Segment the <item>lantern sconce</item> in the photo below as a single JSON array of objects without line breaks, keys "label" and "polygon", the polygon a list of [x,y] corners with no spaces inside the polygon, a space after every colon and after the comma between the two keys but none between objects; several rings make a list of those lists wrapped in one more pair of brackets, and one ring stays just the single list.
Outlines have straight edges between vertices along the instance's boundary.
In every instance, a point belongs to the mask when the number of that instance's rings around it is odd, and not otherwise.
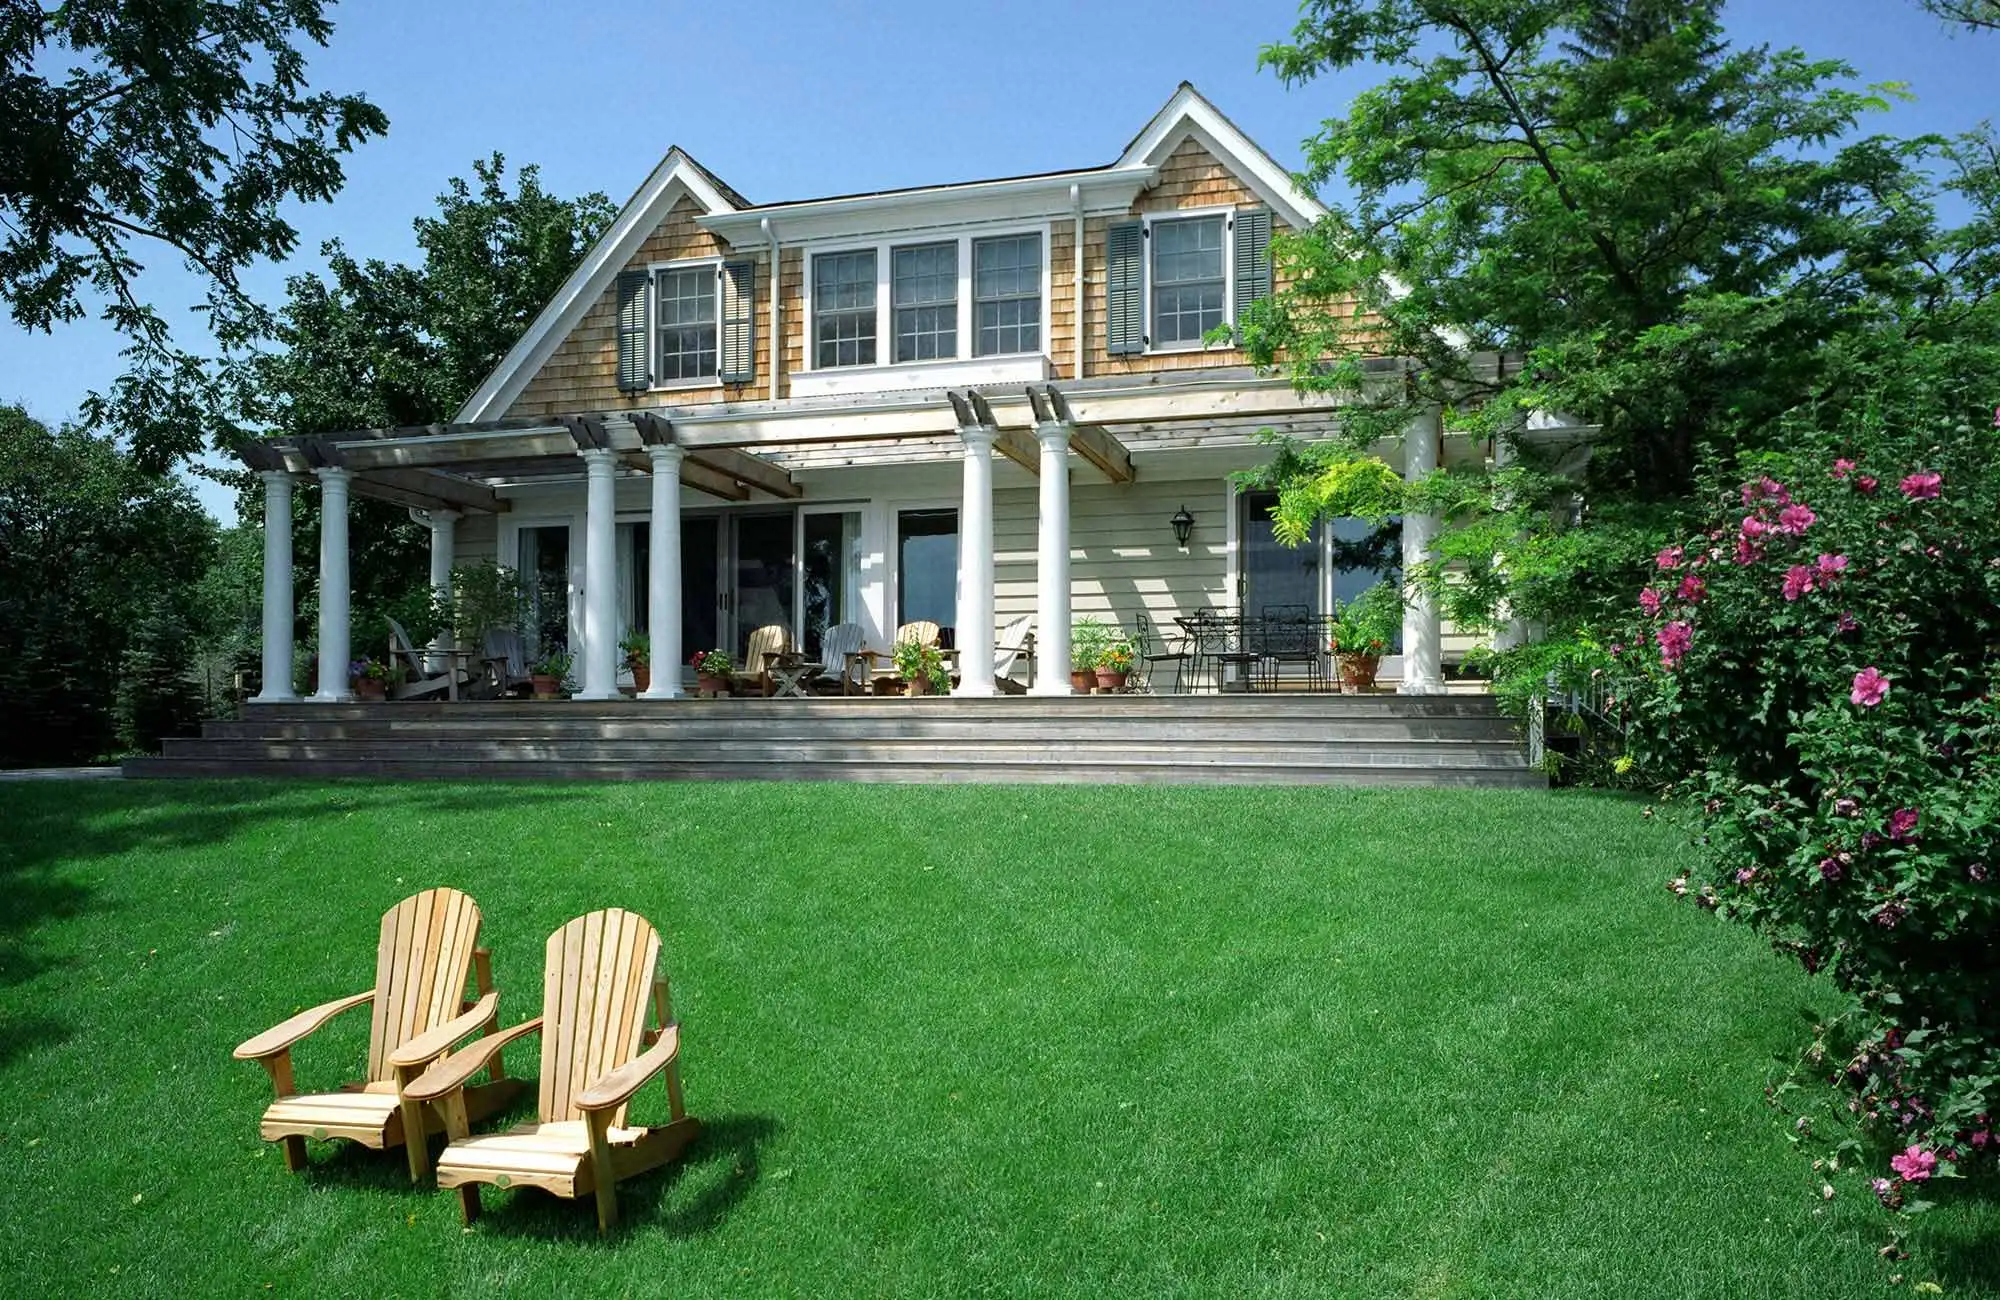
[{"label": "lantern sconce", "polygon": [[1183,504],[1170,521],[1179,550],[1184,554],[1188,552],[1191,533],[1195,520]]}]

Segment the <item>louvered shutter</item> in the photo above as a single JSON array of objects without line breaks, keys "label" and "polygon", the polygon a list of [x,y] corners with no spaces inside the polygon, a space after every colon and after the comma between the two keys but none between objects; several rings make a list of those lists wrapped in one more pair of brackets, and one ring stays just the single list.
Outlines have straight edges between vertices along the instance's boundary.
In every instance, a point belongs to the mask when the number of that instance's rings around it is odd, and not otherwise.
[{"label": "louvered shutter", "polygon": [[1106,232],[1106,344],[1109,355],[1139,354],[1145,350],[1143,291],[1144,259],[1144,227],[1141,221],[1111,223]]},{"label": "louvered shutter", "polygon": [[749,261],[726,262],[720,269],[721,331],[719,354],[719,378],[726,383],[738,384],[755,382],[755,264]]},{"label": "louvered shutter", "polygon": [[1270,250],[1272,231],[1272,215],[1267,207],[1237,211],[1233,216],[1235,232],[1233,297],[1235,319],[1241,323],[1250,304],[1272,293],[1272,272]]},{"label": "louvered shutter", "polygon": [[646,271],[622,271],[617,278],[617,336],[618,358],[617,379],[619,389],[624,392],[643,391],[650,387],[652,380],[648,334],[648,291],[650,276]]}]

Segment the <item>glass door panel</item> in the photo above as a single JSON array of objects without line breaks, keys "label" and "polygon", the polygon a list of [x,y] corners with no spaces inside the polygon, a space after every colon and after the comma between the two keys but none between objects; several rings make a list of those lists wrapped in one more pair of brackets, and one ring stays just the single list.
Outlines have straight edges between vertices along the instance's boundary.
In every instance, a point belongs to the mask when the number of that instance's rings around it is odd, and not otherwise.
[{"label": "glass door panel", "polygon": [[1242,614],[1253,619],[1279,607],[1304,607],[1309,614],[1321,613],[1319,570],[1322,554],[1317,531],[1312,541],[1293,549],[1276,541],[1270,511],[1277,499],[1274,493],[1246,493],[1241,497],[1242,521]]},{"label": "glass door panel", "polygon": [[801,644],[808,657],[818,658],[825,629],[838,624],[860,620],[859,591],[862,559],[861,512],[811,512],[802,515],[801,530],[803,548],[801,581],[803,613]]},{"label": "glass door panel", "polygon": [[722,646],[719,626],[720,602],[720,517],[712,516],[684,518],[681,525],[682,551],[682,645],[685,658]]},{"label": "glass door panel", "polygon": [[732,537],[732,580],[731,603],[734,613],[733,655],[740,664],[747,651],[750,634],[760,627],[777,623],[789,631],[793,626],[794,571],[793,566],[794,515],[789,513],[730,514]]},{"label": "glass door panel", "polygon": [[955,627],[958,538],[957,510],[948,509],[900,511],[897,520],[897,626],[915,621],[931,621],[948,630]]},{"label": "glass door panel", "polygon": [[570,641],[570,530],[567,524],[524,527],[519,534],[519,571],[528,593],[527,643],[531,662],[567,647]]}]

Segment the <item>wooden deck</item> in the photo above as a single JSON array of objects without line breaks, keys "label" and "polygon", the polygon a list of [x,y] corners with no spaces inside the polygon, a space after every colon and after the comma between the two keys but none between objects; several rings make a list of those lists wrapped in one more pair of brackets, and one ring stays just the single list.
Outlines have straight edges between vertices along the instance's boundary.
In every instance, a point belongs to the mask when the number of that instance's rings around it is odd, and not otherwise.
[{"label": "wooden deck", "polygon": [[739,779],[897,781],[1542,786],[1546,779],[1528,767],[1516,728],[1486,696],[1288,695],[1143,697],[617,701],[251,705],[240,720],[210,722],[199,739],[168,740],[162,757],[129,760],[125,772],[132,777],[363,777],[429,779]]}]

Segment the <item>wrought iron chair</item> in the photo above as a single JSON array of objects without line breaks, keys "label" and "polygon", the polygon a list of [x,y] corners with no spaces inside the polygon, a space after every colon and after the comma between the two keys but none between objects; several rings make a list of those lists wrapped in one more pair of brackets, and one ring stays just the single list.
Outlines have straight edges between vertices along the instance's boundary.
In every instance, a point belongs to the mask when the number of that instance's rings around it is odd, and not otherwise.
[{"label": "wrought iron chair", "polygon": [[1316,625],[1310,607],[1304,604],[1264,605],[1262,612],[1260,649],[1263,655],[1260,663],[1269,690],[1277,690],[1284,664],[1296,663],[1305,665],[1308,690],[1324,689],[1324,660]]},{"label": "wrought iron chair", "polygon": [[1165,663],[1174,664],[1174,694],[1182,693],[1184,685],[1183,677],[1188,663],[1194,656],[1188,647],[1189,636],[1181,633],[1179,645],[1176,649],[1170,635],[1157,628],[1145,612],[1135,614],[1134,633],[1134,660],[1138,668],[1136,686],[1128,682],[1128,687],[1138,693],[1153,694],[1156,666]]}]

